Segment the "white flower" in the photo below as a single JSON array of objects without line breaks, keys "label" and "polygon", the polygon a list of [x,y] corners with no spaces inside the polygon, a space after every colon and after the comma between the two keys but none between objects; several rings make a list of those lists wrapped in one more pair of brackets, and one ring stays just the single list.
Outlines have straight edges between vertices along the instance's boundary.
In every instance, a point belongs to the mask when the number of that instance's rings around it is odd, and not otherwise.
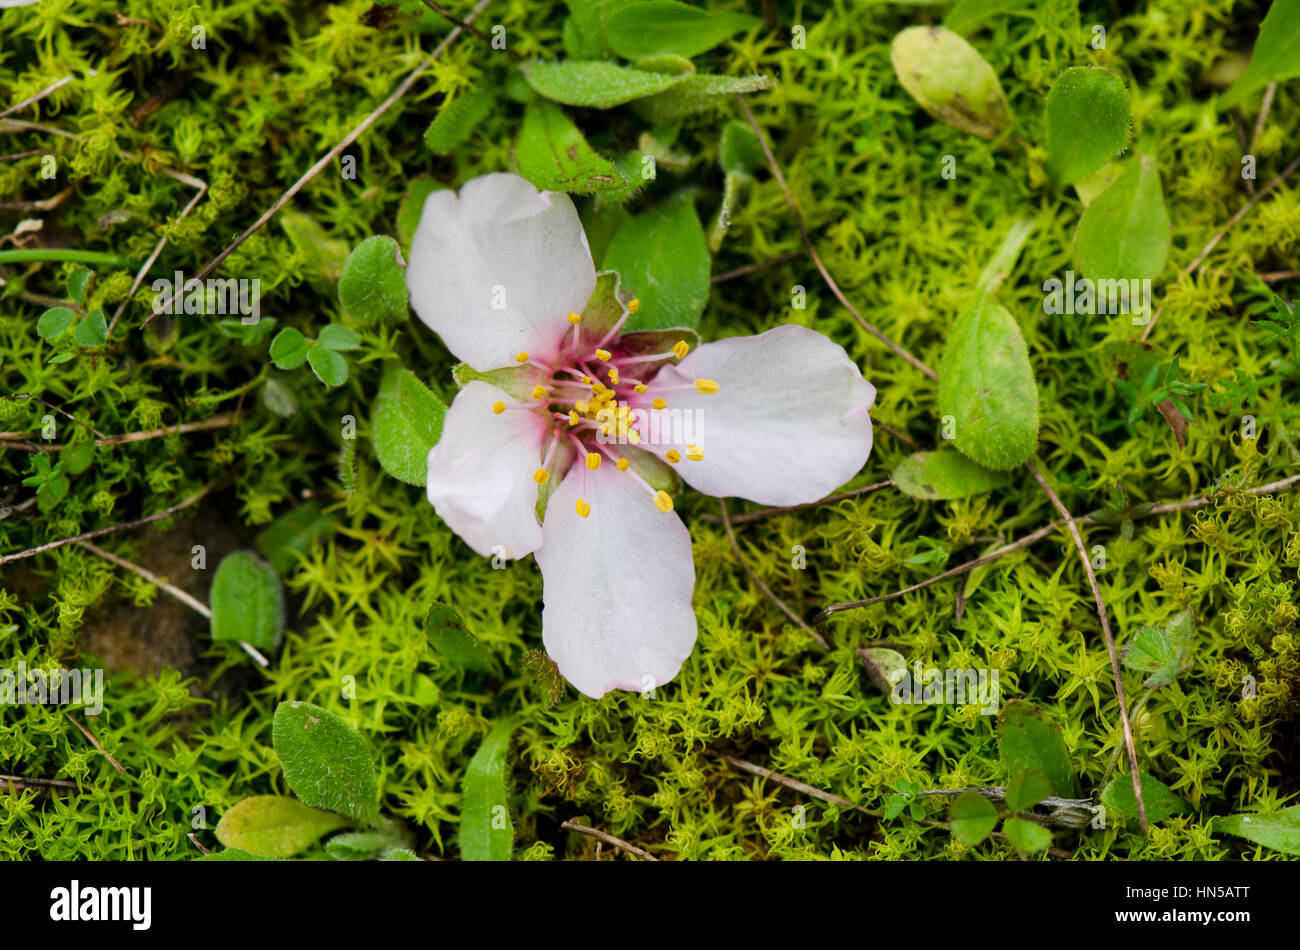
[{"label": "white flower", "polygon": [[673,678],[693,648],[697,632],[692,600],[694,573],[690,538],[658,476],[668,465],[699,491],[784,507],[818,500],[859,472],[872,448],[870,409],[876,393],[841,347],[816,331],[788,324],[756,336],[727,339],[690,349],[691,331],[621,332],[629,310],[601,288],[575,207],[564,193],[541,192],[515,174],[490,174],[428,197],[411,248],[408,278],[412,307],[473,372],[446,414],[442,434],[428,459],[428,498],[444,521],[479,554],[519,558],[534,552],[544,578],[543,642],[562,675],[583,693],[598,698],[611,689],[648,690]]}]

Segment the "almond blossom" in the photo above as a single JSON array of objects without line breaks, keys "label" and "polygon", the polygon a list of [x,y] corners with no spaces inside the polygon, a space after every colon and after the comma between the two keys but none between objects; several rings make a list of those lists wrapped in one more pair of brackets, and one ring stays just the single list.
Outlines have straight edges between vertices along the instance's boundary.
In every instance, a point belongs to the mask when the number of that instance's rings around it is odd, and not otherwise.
[{"label": "almond blossom", "polygon": [[411,246],[408,278],[412,307],[462,363],[455,374],[462,387],[447,412],[440,440],[428,457],[427,497],[446,524],[480,555],[517,559],[533,553],[544,577],[542,636],[546,650],[568,682],[595,699],[614,688],[645,691],[673,679],[693,649],[698,629],[692,603],[694,571],[690,536],[674,509],[672,493],[681,481],[711,496],[735,496],[768,505],[789,506],[820,500],[863,468],[873,444],[869,411],[876,393],[841,346],[815,331],[795,325],[700,345],[692,330],[623,331],[640,302],[617,291],[617,275],[597,272],[577,212],[568,195],[542,191],[513,174],[489,174],[428,196]]}]

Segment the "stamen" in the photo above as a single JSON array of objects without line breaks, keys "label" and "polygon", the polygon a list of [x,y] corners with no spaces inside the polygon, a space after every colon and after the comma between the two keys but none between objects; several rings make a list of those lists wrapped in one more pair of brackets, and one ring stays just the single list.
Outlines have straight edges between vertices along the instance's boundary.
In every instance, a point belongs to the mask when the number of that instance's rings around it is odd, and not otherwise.
[{"label": "stamen", "polygon": [[590,504],[581,498],[578,498],[575,503],[575,510],[578,515],[583,518],[587,518],[590,514],[591,508]]},{"label": "stamen", "polygon": [[544,468],[538,468],[533,475],[533,480],[539,485],[545,484],[549,479],[549,472]]},{"label": "stamen", "polygon": [[539,384],[534,387],[531,392],[531,398],[536,399],[541,399],[546,396],[548,392],[547,387]]},{"label": "stamen", "polygon": [[601,460],[602,458],[600,454],[595,452],[588,452],[586,458],[586,467],[590,470],[595,471],[600,468]]},{"label": "stamen", "polygon": [[616,463],[616,466],[619,472],[625,472],[630,468],[630,464],[627,458],[619,458]]},{"label": "stamen", "polygon": [[567,318],[569,323],[576,326],[581,322],[581,316],[575,311],[571,311]]},{"label": "stamen", "polygon": [[717,393],[719,389],[719,384],[713,380],[700,378],[694,381],[694,387],[699,394],[710,394]]},{"label": "stamen", "polygon": [[612,355],[610,351],[597,348],[594,354],[595,359],[602,361],[607,361],[611,359]]},{"label": "stamen", "polygon": [[668,513],[673,510],[673,501],[667,492],[660,490],[655,494],[654,499],[656,506],[663,512]]},{"label": "stamen", "polygon": [[574,426],[578,424],[581,418],[577,411],[570,410],[568,414],[568,421],[570,426]]},{"label": "stamen", "polygon": [[657,397],[653,400],[652,407],[656,410],[662,410],[666,408],[667,404],[666,400],[661,397]]},{"label": "stamen", "polygon": [[514,358],[517,363],[526,363],[529,359],[529,353],[522,351]]},{"label": "stamen", "polygon": [[502,401],[495,401],[491,407],[495,415],[500,415],[506,410],[506,404]]},{"label": "stamen", "polygon": [[703,456],[703,451],[698,445],[686,445],[687,452],[686,453],[689,460],[696,461],[702,460]]},{"label": "stamen", "polygon": [[688,343],[684,340],[678,342],[673,349],[673,353],[679,360],[685,357],[689,352],[690,348]]},{"label": "stamen", "polygon": [[634,392],[638,394],[645,394],[648,390],[648,385],[643,383],[639,383],[634,386]]},{"label": "stamen", "polygon": [[629,314],[634,314],[638,312],[640,303],[638,298],[634,298],[628,302],[627,309]]},{"label": "stamen", "polygon": [[675,464],[681,461],[681,454],[675,450],[670,450],[665,455],[666,461]]}]

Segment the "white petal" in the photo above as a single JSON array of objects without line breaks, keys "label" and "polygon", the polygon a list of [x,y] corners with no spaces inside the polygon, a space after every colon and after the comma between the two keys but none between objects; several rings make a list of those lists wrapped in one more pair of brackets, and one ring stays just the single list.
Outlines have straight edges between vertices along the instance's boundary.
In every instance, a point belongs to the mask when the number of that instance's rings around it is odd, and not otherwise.
[{"label": "white petal", "polygon": [[434,191],[426,201],[412,244],[407,275],[411,304],[422,320],[441,337],[453,354],[479,372],[513,365],[518,352],[548,361],[558,352],[570,312],[583,310],[595,286],[595,272],[583,229],[571,200],[562,193],[540,192],[520,176],[492,173],[466,182],[458,194],[450,190]]},{"label": "white petal", "polygon": [[536,550],[542,543],[542,532],[535,513],[538,487],[532,476],[540,465],[543,441],[547,431],[545,421],[537,412],[509,408],[498,416],[492,411],[493,402],[501,401],[511,408],[520,404],[513,397],[481,381],[473,381],[456,396],[445,417],[441,437],[429,454],[427,490],[429,501],[448,526],[482,557],[500,553],[509,558],[520,558]]},{"label": "white petal", "polygon": [[[578,462],[550,500],[543,528],[544,543],[535,556],[544,577],[543,643],[563,676],[584,694],[597,699],[612,689],[647,690],[673,679],[692,650],[696,637],[696,619],[691,604],[694,574],[690,536],[677,514],[660,512],[649,493],[632,476],[607,463],[594,473]],[[590,515],[582,519],[574,509],[580,496],[590,505]]]},{"label": "white petal", "polygon": [[[667,386],[688,385],[687,389],[662,394],[668,405],[663,411],[652,411],[642,428],[643,446],[661,456],[674,447],[684,457],[675,467],[686,482],[707,495],[743,497],[766,505],[785,506],[818,501],[854,476],[864,466],[873,444],[869,411],[876,393],[841,346],[816,331],[788,324],[756,336],[732,338],[702,345],[676,365],[665,367],[654,379],[644,399],[649,400]],[[701,394],[688,386],[699,377],[719,383],[718,393]],[[704,457],[696,462],[686,457],[685,443],[700,446]]]}]

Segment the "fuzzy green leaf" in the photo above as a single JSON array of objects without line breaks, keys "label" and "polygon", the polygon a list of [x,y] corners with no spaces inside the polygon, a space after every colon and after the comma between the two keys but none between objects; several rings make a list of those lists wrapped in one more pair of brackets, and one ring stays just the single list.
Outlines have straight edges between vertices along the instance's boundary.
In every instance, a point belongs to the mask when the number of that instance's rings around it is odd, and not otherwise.
[{"label": "fuzzy green leaf", "polygon": [[621,289],[639,299],[639,311],[630,317],[624,328],[628,331],[696,326],[707,300],[710,288],[710,257],[706,238],[693,205],[688,198],[679,198],[661,204],[638,216],[616,233],[605,255],[602,268],[618,271],[621,278]]},{"label": "fuzzy green leaf", "polygon": [[107,335],[107,324],[103,310],[96,309],[90,313],[79,322],[73,334],[75,340],[83,346],[99,346],[106,342]]},{"label": "fuzzy green leaf", "polygon": [[331,238],[313,215],[290,208],[284,208],[277,216],[278,223],[298,253],[303,263],[302,275],[315,281],[329,283],[339,279],[349,248],[345,241]]},{"label": "fuzzy green leaf", "polygon": [[[1149,823],[1157,823],[1172,815],[1190,811],[1188,803],[1167,786],[1144,772],[1139,772],[1146,818]],[[1109,810],[1132,819],[1138,819],[1137,804],[1130,774],[1117,774],[1102,792],[1100,798],[1102,804]]]},{"label": "fuzzy green leaf", "polygon": [[955,33],[942,27],[919,26],[906,29],[898,34],[891,45],[891,61],[902,86],[934,118],[961,130],[988,139],[994,138],[1010,124],[1011,115],[1003,90],[993,69],[977,50]]},{"label": "fuzzy green leaf", "polygon": [[77,305],[84,305],[86,293],[89,282],[94,272],[87,267],[79,266],[69,275],[66,284],[69,296]]},{"label": "fuzzy green leaf", "polygon": [[1024,769],[1040,772],[1050,780],[1054,794],[1060,797],[1071,797],[1074,791],[1074,772],[1060,728],[1046,714],[1025,701],[1013,700],[1004,704],[998,718],[997,730],[999,754],[1005,774],[1011,776]]},{"label": "fuzzy green leaf", "polygon": [[772,86],[772,81],[766,76],[737,77],[701,74],[684,76],[679,83],[665,92],[636,101],[632,108],[646,120],[656,125],[671,125],[694,113],[717,107],[727,102],[736,95],[765,90]]},{"label": "fuzzy green leaf", "polygon": [[1259,34],[1246,71],[1218,100],[1218,109],[1224,110],[1257,92],[1269,84],[1300,76],[1300,0],[1274,0],[1260,27]]},{"label": "fuzzy green leaf", "polygon": [[616,54],[631,60],[664,55],[676,55],[688,58],[704,52],[724,42],[735,34],[752,28],[762,21],[747,14],[728,12],[710,12],[672,0],[650,0],[624,7],[608,19],[605,28],[605,39]]},{"label": "fuzzy green leaf", "polygon": [[1148,627],[1141,630],[1121,653],[1124,665],[1130,669],[1151,674],[1143,681],[1146,687],[1170,685],[1186,665],[1193,646],[1194,629],[1191,611],[1183,611],[1172,619],[1164,628]]},{"label": "fuzzy green leaf", "polygon": [[1048,94],[1045,107],[1049,174],[1059,188],[1084,178],[1100,169],[1124,150],[1130,137],[1130,116],[1128,94],[1123,82],[1115,73],[1101,67],[1070,67],[1058,77]]},{"label": "fuzzy green leaf", "polygon": [[983,297],[958,318],[945,347],[939,387],[940,413],[954,417],[956,428],[953,444],[959,451],[986,468],[1002,472],[1023,464],[1035,451],[1039,421],[1038,394],[1023,337],[1014,319],[1002,306]]},{"label": "fuzzy green leaf", "polygon": [[315,374],[325,385],[332,388],[342,385],[348,379],[348,365],[346,359],[333,349],[318,344],[309,348],[307,355],[308,363]]},{"label": "fuzzy green leaf", "polygon": [[491,657],[481,643],[466,627],[458,612],[450,606],[435,602],[427,613],[424,623],[424,630],[434,651],[451,665],[489,674],[495,670]]},{"label": "fuzzy green leaf", "polygon": [[510,738],[515,723],[512,718],[497,723],[482,743],[469,763],[462,785],[462,813],[459,831],[459,841],[462,859],[468,861],[510,861],[513,845],[513,827],[508,808],[506,784],[507,762]]},{"label": "fuzzy green leaf", "polygon": [[495,93],[490,90],[475,90],[458,95],[452,102],[444,105],[426,131],[424,137],[425,146],[436,155],[446,155],[469,137],[477,126],[491,114],[495,101]]},{"label": "fuzzy green leaf", "polygon": [[214,575],[210,595],[211,618],[209,623],[213,640],[243,641],[261,650],[273,650],[278,643],[284,627],[284,603],[281,583],[274,569],[249,551],[236,551],[223,558]]},{"label": "fuzzy green leaf", "polygon": [[1050,830],[1040,824],[1023,819],[1012,817],[1005,820],[1003,824],[1003,831],[1017,849],[1025,853],[1030,854],[1045,850],[1051,845],[1052,835]]},{"label": "fuzzy green leaf", "polygon": [[290,857],[307,849],[322,836],[347,824],[347,818],[311,807],[290,797],[266,795],[246,798],[224,813],[215,831],[216,838],[228,848],[238,849],[256,856],[276,858]]},{"label": "fuzzy green leaf", "polygon": [[987,469],[958,452],[946,448],[930,452],[918,452],[904,459],[892,474],[897,488],[910,496],[924,500],[953,500],[987,492],[1008,483],[1010,479],[1008,474]]},{"label": "fuzzy green leaf", "polygon": [[1021,769],[1012,776],[1006,787],[1005,794],[1007,808],[1013,811],[1023,811],[1031,808],[1036,804],[1046,798],[1053,797],[1054,790],[1052,781],[1043,773],[1030,769]]},{"label": "fuzzy green leaf", "polygon": [[278,704],[273,718],[273,743],[283,769],[286,781],[297,796],[309,805],[346,815],[364,824],[372,824],[378,820],[378,789],[375,768],[367,745],[358,733],[335,713],[306,702],[291,701]]},{"label": "fuzzy green leaf", "polygon": [[1080,221],[1075,236],[1075,253],[1079,271],[1092,280],[1156,279],[1163,269],[1171,245],[1171,228],[1165,205],[1159,172],[1154,159],[1146,155],[1138,155],[1127,163],[1127,168],[1115,183],[1089,204]]},{"label": "fuzzy green leaf", "polygon": [[77,318],[75,312],[65,307],[54,307],[45,311],[37,321],[37,334],[44,339],[50,339],[57,336],[73,325]]},{"label": "fuzzy green leaf", "polygon": [[949,808],[949,823],[952,834],[966,845],[975,846],[984,841],[994,829],[998,820],[998,814],[995,807],[988,799],[976,792],[968,791],[956,797]]},{"label": "fuzzy green leaf", "polygon": [[[385,235],[374,235],[361,242],[348,256],[338,287],[338,299],[345,313],[357,324],[364,327],[380,321],[402,321],[408,317],[408,292],[406,280],[406,266],[397,243],[394,239]],[[326,335],[322,332],[319,339],[320,343],[327,346]]]},{"label": "fuzzy green leaf", "polygon": [[609,159],[595,152],[559,106],[548,101],[538,100],[527,104],[521,129],[514,153],[519,173],[539,188],[579,194],[586,194],[620,190],[631,184],[620,169]]},{"label": "fuzzy green leaf", "polygon": [[260,394],[261,402],[271,411],[277,415],[286,418],[291,416],[298,410],[298,404],[291,389],[282,381],[274,377],[268,377],[264,383]]},{"label": "fuzzy green leaf", "polygon": [[373,423],[373,440],[377,458],[387,473],[411,485],[424,486],[427,480],[428,455],[439,439],[447,407],[414,374],[394,361],[386,367],[375,403]]},{"label": "fuzzy green leaf", "polygon": [[323,328],[319,334],[316,342],[318,346],[337,351],[348,351],[360,348],[361,342],[360,337],[353,331],[339,324],[329,324]]},{"label": "fuzzy green leaf", "polygon": [[1287,854],[1300,855],[1300,806],[1293,806],[1274,813],[1264,814],[1255,813],[1224,816],[1214,819],[1213,826],[1216,832],[1235,835]]},{"label": "fuzzy green leaf", "polygon": [[290,370],[301,366],[307,359],[309,346],[303,335],[297,330],[289,326],[280,331],[272,341],[269,351],[270,358],[277,367],[283,370]]},{"label": "fuzzy green leaf", "polygon": [[606,109],[665,91],[683,80],[683,76],[654,73],[602,61],[534,61],[521,66],[521,72],[531,88],[547,99],[566,105]]},{"label": "fuzzy green leaf", "polygon": [[723,128],[719,148],[719,163],[725,174],[745,178],[749,177],[750,173],[764,164],[765,158],[759,139],[749,124],[731,120]]}]

